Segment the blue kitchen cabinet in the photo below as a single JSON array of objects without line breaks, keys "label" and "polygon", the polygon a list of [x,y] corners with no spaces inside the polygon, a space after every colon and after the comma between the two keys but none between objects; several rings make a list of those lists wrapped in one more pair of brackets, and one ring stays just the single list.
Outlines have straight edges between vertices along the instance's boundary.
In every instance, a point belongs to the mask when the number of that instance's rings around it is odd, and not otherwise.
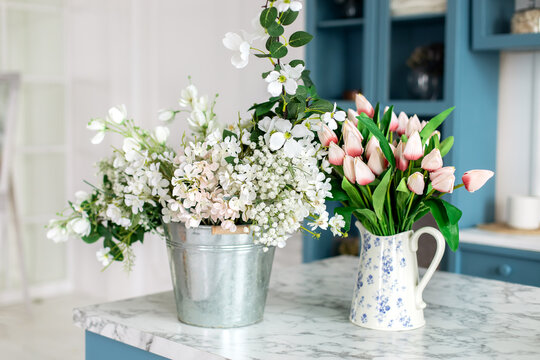
[{"label": "blue kitchen cabinet", "polygon": [[[474,52],[471,43],[472,24],[478,19],[472,17],[472,0],[449,0],[446,14],[426,14],[394,17],[390,14],[390,0],[363,0],[363,17],[355,19],[338,19],[336,2],[327,0],[308,0],[306,4],[307,12],[307,30],[316,36],[308,46],[306,54],[307,65],[312,71],[312,76],[321,96],[337,102],[344,108],[354,108],[354,102],[342,99],[345,90],[360,89],[372,103],[379,102],[383,105],[394,105],[397,112],[404,111],[411,115],[416,113],[423,119],[427,119],[452,106],[457,107],[442,128],[443,137],[452,134],[456,140],[453,150],[445,158],[445,162],[456,167],[457,182],[465,171],[478,168],[495,169],[496,159],[496,128],[499,74],[499,54],[494,52]],[[443,43],[445,55],[441,97],[433,100],[419,100],[410,98],[406,90],[407,68],[405,62],[415,47],[431,44],[435,42]],[[481,190],[472,194],[460,190],[448,196],[448,200],[464,211],[460,226],[466,228],[482,223],[492,222],[494,218],[495,182],[491,181]],[[328,244],[334,240],[330,234],[324,234],[324,241],[315,241],[308,233],[304,237],[304,262],[333,255]]]},{"label": "blue kitchen cabinet", "polygon": [[502,247],[480,245],[462,242],[457,252],[454,253],[450,252],[447,255],[448,271],[491,279],[511,282],[534,286],[540,286],[540,252],[520,250]]}]

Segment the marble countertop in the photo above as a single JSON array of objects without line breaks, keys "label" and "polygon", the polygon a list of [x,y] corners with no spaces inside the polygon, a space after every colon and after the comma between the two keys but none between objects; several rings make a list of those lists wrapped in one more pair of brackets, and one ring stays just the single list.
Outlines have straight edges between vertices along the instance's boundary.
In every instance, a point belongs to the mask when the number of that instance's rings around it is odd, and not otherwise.
[{"label": "marble countertop", "polygon": [[436,358],[445,359],[540,359],[540,288],[520,285],[442,272],[436,272],[424,293],[426,326],[416,330],[401,332],[385,332],[361,328],[349,323],[348,318],[358,258],[343,256],[273,272],[264,322],[248,327],[224,330],[198,328],[177,322],[172,291],[131,299],[74,309],[74,323],[81,328],[171,359],[371,359],[375,358],[400,359]]},{"label": "marble countertop", "polygon": [[475,228],[460,230],[460,242],[492,246],[502,247],[521,250],[540,252],[540,235],[520,235],[501,233]]}]

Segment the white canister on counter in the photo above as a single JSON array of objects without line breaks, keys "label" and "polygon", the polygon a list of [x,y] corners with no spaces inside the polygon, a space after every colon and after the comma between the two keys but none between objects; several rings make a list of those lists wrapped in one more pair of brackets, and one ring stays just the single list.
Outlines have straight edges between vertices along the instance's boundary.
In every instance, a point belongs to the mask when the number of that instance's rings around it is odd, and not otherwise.
[{"label": "white canister on counter", "polygon": [[522,229],[526,230],[537,229],[540,227],[540,199],[536,197],[514,195],[508,198],[508,220],[507,222],[509,226],[518,229]]}]

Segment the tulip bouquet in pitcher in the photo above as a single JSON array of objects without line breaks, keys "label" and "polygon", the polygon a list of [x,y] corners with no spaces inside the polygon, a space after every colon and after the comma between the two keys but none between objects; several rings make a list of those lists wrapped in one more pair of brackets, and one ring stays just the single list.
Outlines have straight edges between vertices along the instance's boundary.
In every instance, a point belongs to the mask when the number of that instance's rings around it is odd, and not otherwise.
[{"label": "tulip bouquet in pitcher", "polygon": [[[462,175],[462,184],[455,185],[455,167],[443,163],[443,159],[453,145],[453,136],[442,140],[438,128],[454,109],[448,109],[428,121],[420,121],[416,115],[409,118],[403,111],[397,116],[391,107],[386,109],[381,117],[378,104],[374,109],[365,97],[358,95],[356,99],[357,111],[351,109],[339,128],[331,121],[327,121],[320,135],[323,145],[329,147],[328,161],[333,165],[332,195],[334,199],[342,202],[344,206],[335,210],[344,217],[345,225],[343,231],[349,231],[352,214],[358,220],[363,239],[361,250],[360,269],[351,312],[351,321],[359,325],[377,329],[396,330],[416,328],[424,324],[422,309],[425,305],[422,300],[422,291],[443,256],[445,241],[453,251],[457,250],[459,239],[458,222],[462,214],[460,210],[440,197],[462,187],[472,193],[480,188],[495,174],[488,170],[471,170]],[[432,234],[437,240],[438,248],[432,263],[422,280],[418,285],[416,258],[418,237],[425,232]],[[433,228],[425,228],[413,233],[411,229],[414,223],[430,211],[438,225],[440,232]]]}]

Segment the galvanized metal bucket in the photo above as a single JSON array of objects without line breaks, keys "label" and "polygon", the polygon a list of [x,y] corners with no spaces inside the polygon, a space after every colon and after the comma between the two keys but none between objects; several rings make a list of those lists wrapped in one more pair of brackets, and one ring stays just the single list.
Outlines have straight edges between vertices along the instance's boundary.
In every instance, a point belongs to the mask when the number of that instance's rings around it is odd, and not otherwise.
[{"label": "galvanized metal bucket", "polygon": [[189,229],[180,223],[164,224],[167,241],[168,253],[179,321],[192,325],[213,328],[228,328],[246,326],[262,321],[267,295],[275,248],[269,248],[266,253],[263,246],[254,244],[251,234],[242,233],[247,227],[240,228],[236,234],[224,233],[220,227],[204,226]]}]

